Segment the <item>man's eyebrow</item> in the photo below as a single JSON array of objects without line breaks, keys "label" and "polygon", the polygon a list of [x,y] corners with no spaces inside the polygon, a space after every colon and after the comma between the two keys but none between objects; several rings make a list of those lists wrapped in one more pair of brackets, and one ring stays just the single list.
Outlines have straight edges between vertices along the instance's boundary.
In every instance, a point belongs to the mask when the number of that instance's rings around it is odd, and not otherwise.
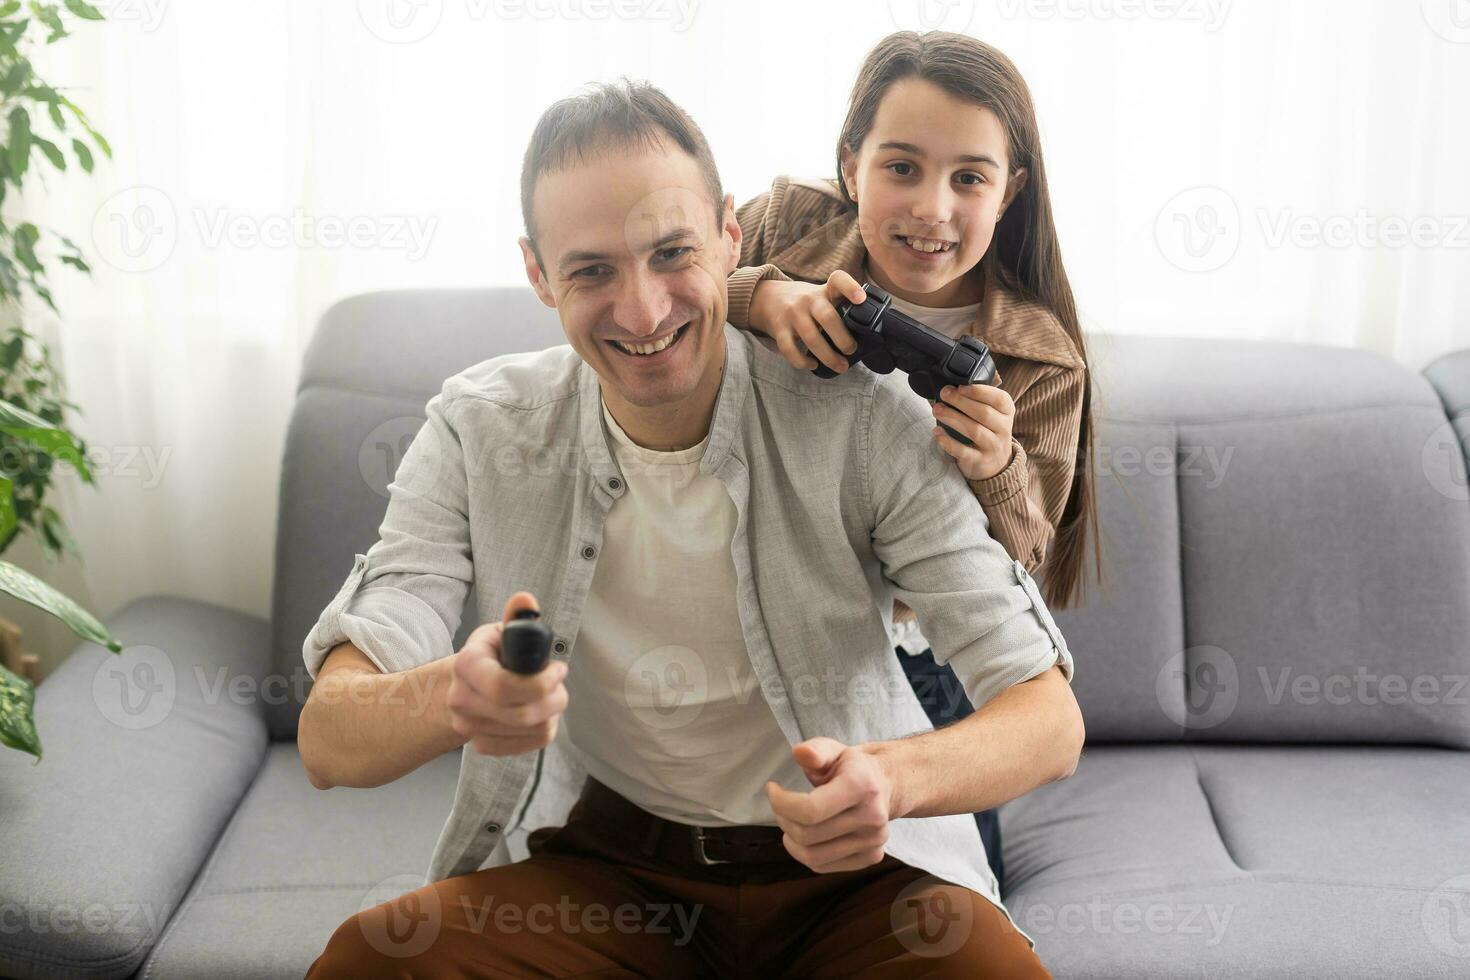
[{"label": "man's eyebrow", "polygon": [[[926,154],[920,147],[911,143],[899,141],[886,141],[878,145],[878,150],[893,149],[923,158]],[[988,164],[998,169],[1000,165],[995,159],[987,155],[964,154],[955,158],[956,162],[967,163]]]},{"label": "man's eyebrow", "polygon": [[[565,271],[568,267],[586,262],[606,261],[609,257],[608,253],[593,251],[574,251],[565,254],[558,263],[558,271]],[[688,226],[676,228],[653,243],[652,250],[657,250],[682,239],[697,236],[696,230]]]}]

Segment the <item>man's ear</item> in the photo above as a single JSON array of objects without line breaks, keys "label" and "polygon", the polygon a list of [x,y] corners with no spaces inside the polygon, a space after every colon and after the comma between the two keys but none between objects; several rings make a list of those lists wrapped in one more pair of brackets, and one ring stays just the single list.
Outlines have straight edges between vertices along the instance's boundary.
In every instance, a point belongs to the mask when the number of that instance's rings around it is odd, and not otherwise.
[{"label": "man's ear", "polygon": [[727,240],[728,254],[726,263],[727,269],[727,275],[733,272],[739,266],[743,233],[736,216],[735,201],[733,194],[725,194],[721,218],[723,227],[723,235]]},{"label": "man's ear", "polygon": [[518,241],[523,257],[527,279],[545,306],[556,308],[555,298],[546,282],[544,274],[529,237],[521,236]]}]

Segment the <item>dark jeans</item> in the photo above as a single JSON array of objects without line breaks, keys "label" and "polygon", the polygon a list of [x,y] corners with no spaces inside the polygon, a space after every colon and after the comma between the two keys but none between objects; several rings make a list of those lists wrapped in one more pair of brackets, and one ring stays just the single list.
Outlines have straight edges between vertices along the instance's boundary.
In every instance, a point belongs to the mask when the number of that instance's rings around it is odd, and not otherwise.
[{"label": "dark jeans", "polygon": [[[935,728],[965,718],[975,710],[952,667],[937,664],[930,648],[915,656],[908,655],[902,647],[898,647],[896,653],[915,693]],[[1004,881],[1000,828],[997,811],[991,809],[976,813],[975,817],[991,868],[1003,893]]]}]

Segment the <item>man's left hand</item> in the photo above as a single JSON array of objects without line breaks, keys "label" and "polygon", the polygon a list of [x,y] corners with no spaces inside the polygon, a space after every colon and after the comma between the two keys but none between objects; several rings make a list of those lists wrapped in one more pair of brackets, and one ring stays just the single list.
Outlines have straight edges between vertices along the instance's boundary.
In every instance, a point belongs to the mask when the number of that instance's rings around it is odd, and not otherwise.
[{"label": "man's left hand", "polygon": [[882,861],[897,789],[891,775],[872,753],[827,737],[815,737],[792,747],[793,756],[815,788],[809,792],[791,791],[769,780],[765,787],[788,853],[817,873],[857,870]]}]

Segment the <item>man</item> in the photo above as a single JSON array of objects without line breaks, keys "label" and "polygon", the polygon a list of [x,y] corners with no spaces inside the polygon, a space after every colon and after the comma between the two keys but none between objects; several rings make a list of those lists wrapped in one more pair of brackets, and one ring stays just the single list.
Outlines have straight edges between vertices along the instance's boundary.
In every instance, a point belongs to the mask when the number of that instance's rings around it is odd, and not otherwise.
[{"label": "man", "polygon": [[[557,309],[570,346],[490,359],[446,381],[396,475],[380,536],[322,615],[302,651],[316,683],[300,720],[299,747],[313,785],[380,786],[465,743],[456,798],[423,887],[352,917],[335,932],[310,976],[708,975],[1046,976],[1027,939],[1004,913],[971,815],[1073,772],[1084,736],[1070,684],[1072,659],[1032,580],[986,532],[983,513],[960,474],[927,436],[934,419],[902,379],[856,370],[827,381],[794,371],[773,351],[726,324],[726,277],[738,264],[740,230],[701,132],[654,87],[625,82],[557,103],[540,120],[524,159],[522,194],[526,274],[541,299]],[[964,721],[934,732],[888,646],[885,621],[896,595],[915,610],[938,658],[954,666],[978,710]],[[585,776],[565,826],[532,832],[528,859],[510,864],[502,830],[539,779],[560,731]],[[451,648],[463,602],[473,583],[484,619],[536,609],[557,638],[550,665],[528,677],[500,666],[501,622],[479,626],[459,652]],[[525,465],[551,446],[566,466]]]}]

